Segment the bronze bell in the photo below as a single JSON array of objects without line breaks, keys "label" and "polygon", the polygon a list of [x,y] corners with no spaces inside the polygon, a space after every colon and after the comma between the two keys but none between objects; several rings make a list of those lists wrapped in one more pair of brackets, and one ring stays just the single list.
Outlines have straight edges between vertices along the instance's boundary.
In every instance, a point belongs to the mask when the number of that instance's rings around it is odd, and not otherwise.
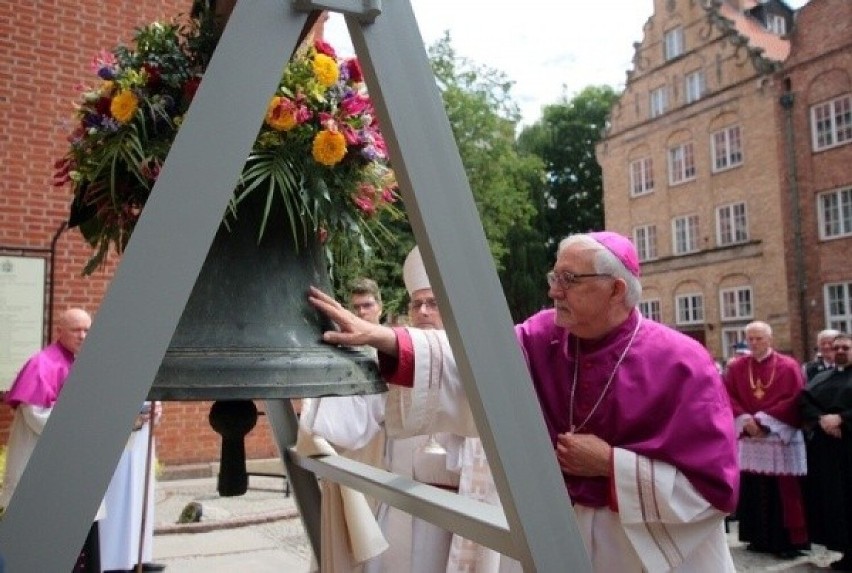
[{"label": "bronze bell", "polygon": [[[235,453],[234,439],[238,429],[245,435],[253,426],[251,408],[232,404],[241,401],[378,393],[386,389],[372,358],[364,352],[331,346],[321,342],[321,333],[334,327],[307,303],[308,286],[315,285],[329,292],[330,286],[322,247],[318,241],[301,241],[297,246],[283,210],[271,212],[263,237],[259,240],[260,223],[265,202],[258,194],[240,203],[235,217],[229,215],[218,231],[149,393],[150,400],[228,401],[228,407],[214,406],[210,417],[215,429],[227,439],[228,456],[223,442],[222,473],[219,480],[221,495],[242,495],[246,478],[227,475],[232,471],[245,473],[245,454]],[[220,418],[228,412],[237,412],[240,418],[231,423]]]}]

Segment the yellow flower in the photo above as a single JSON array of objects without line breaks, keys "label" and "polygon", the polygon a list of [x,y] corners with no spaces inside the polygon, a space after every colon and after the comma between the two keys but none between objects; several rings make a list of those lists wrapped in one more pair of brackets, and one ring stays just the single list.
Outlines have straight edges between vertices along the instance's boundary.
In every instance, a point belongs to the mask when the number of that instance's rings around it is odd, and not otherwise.
[{"label": "yellow flower", "polygon": [[341,161],[346,153],[346,142],[343,134],[337,131],[323,130],[318,133],[313,142],[312,151],[313,158],[319,163],[330,167],[335,165]]},{"label": "yellow flower", "polygon": [[106,96],[111,95],[113,91],[115,86],[115,82],[110,80],[106,80],[101,83],[100,93]]},{"label": "yellow flower", "polygon": [[138,98],[131,90],[125,90],[118,93],[112,100],[110,106],[110,111],[112,115],[119,123],[124,124],[130,121],[134,116],[138,108]]},{"label": "yellow flower", "polygon": [[287,131],[296,126],[296,107],[291,100],[278,96],[272,98],[269,104],[265,120],[270,127],[278,131]]},{"label": "yellow flower", "polygon": [[317,54],[313,60],[313,71],[315,76],[320,84],[327,88],[331,87],[337,82],[339,75],[339,69],[336,61],[332,58],[324,54]]}]

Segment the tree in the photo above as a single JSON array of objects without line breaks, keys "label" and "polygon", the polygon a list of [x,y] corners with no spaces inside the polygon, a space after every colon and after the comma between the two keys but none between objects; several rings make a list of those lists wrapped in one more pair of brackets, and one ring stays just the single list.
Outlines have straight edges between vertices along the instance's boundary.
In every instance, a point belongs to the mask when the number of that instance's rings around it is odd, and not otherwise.
[{"label": "tree", "polygon": [[[511,98],[512,83],[500,71],[474,63],[456,55],[448,32],[428,50],[435,77],[471,188],[489,246],[496,265],[500,270],[507,256],[510,233],[518,233],[528,229],[535,210],[530,202],[530,189],[541,182],[544,171],[539,159],[528,154],[519,154],[515,146],[515,131],[520,118],[518,107]],[[380,255],[366,259],[336,254],[335,288],[339,295],[346,295],[345,285],[355,276],[362,275],[373,277],[381,285],[387,309],[394,313],[402,312],[406,296],[401,275],[402,260],[415,243],[410,226],[406,220],[384,222],[393,232],[395,239]]]},{"label": "tree", "polygon": [[600,140],[608,115],[619,95],[610,86],[588,86],[569,100],[564,94],[558,103],[544,107],[541,120],[521,132],[518,142],[519,150],[536,154],[544,161],[547,177],[539,203],[543,208],[542,216],[535,226],[544,230],[551,260],[555,257],[555,251],[559,240],[568,234],[603,229],[604,224],[602,172],[595,156],[595,145]]}]

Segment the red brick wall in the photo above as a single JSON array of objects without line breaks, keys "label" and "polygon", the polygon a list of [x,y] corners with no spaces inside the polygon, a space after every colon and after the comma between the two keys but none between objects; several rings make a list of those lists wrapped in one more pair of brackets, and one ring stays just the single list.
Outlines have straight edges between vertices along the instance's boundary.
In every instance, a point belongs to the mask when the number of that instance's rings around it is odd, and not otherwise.
[{"label": "red brick wall", "polygon": [[[42,0],[35,2],[0,0],[0,248],[6,252],[18,249],[49,249],[54,236],[67,215],[70,190],[52,188],[53,162],[64,153],[79,84],[87,84],[93,79],[88,65],[96,52],[131,40],[135,28],[155,20],[170,18],[189,11],[191,0]],[[209,403],[172,402],[165,405],[163,421],[157,432],[160,459],[167,465],[217,460],[219,456],[219,436],[207,425]],[[114,270],[114,265],[89,277],[79,274],[90,253],[77,231],[64,232],[58,241],[55,256],[55,282],[52,291],[52,308],[54,316],[70,306],[80,306],[95,314]],[[247,441],[248,458],[263,458],[278,455],[265,418],[263,416]],[[0,406],[0,443],[6,443],[11,413],[7,406]]]}]

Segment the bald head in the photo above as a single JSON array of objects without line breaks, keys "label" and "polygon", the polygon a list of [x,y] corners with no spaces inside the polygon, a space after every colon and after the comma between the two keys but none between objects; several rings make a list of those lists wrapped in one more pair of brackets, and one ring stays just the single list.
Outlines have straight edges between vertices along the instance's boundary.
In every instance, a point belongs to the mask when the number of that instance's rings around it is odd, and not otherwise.
[{"label": "bald head", "polygon": [[65,311],[59,316],[58,323],[58,341],[62,346],[75,355],[78,353],[91,326],[92,318],[86,311],[79,308],[72,308]]}]

